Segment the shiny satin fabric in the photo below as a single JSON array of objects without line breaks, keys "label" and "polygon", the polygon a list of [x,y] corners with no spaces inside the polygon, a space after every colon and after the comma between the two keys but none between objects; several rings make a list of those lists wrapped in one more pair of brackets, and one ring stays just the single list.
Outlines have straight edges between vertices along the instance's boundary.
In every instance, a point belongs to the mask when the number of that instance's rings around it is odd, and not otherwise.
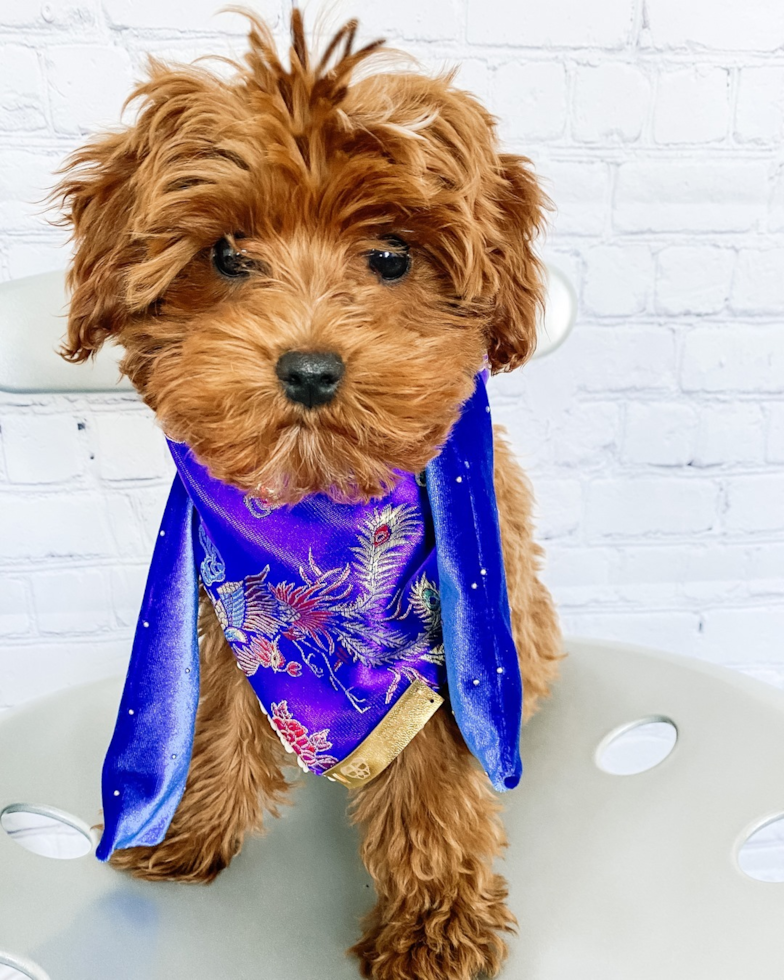
[{"label": "shiny satin fabric", "polygon": [[303,769],[322,775],[347,758],[378,726],[415,680],[436,692],[446,685],[433,525],[426,490],[412,474],[401,474],[394,488],[382,500],[350,505],[337,503],[324,494],[314,494],[292,507],[271,508],[214,479],[185,445],[169,444],[175,464],[199,517],[197,550],[201,578],[227,640],[278,736]]},{"label": "shiny satin fabric", "polygon": [[[96,856],[105,861],[114,849],[161,842],[184,791],[198,700],[197,594],[199,573],[242,670],[273,688],[256,690],[274,728],[306,769],[319,773],[355,746],[416,679],[447,696],[464,738],[499,792],[516,786],[522,773],[519,750],[523,687],[512,637],[493,482],[492,425],[482,375],[443,448],[426,469],[426,492],[410,474],[400,474],[400,483],[384,498],[365,505],[336,505],[320,494],[272,514],[233,488],[214,481],[185,446],[170,445],[179,471],[168,500],[151,567],[115,732],[104,764],[103,785],[105,831]],[[386,546],[395,532],[395,513],[410,533],[393,552],[394,579],[368,597],[362,591],[377,541]],[[293,627],[297,602],[306,603],[309,631]],[[326,678],[309,704],[302,681],[312,686],[320,669]]]}]

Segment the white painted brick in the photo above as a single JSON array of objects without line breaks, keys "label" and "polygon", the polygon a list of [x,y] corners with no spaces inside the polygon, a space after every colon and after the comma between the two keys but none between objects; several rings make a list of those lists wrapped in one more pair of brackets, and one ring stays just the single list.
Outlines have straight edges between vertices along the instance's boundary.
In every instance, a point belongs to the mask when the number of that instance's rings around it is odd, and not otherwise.
[{"label": "white painted brick", "polygon": [[622,46],[630,35],[633,11],[631,0],[602,0],[599,4],[589,5],[576,0],[552,0],[548,3],[490,3],[485,0],[467,0],[469,42],[480,44],[496,44],[539,47],[562,46],[616,48]]},{"label": "white painted brick", "polygon": [[732,290],[731,302],[734,309],[741,313],[784,313],[784,247],[763,249],[740,249]]},{"label": "white painted brick", "polygon": [[30,616],[27,590],[23,580],[2,576],[0,580],[0,636],[4,636],[24,634],[28,631],[32,621]]},{"label": "white painted brick", "polygon": [[670,388],[674,385],[675,353],[674,336],[665,328],[634,327],[624,324],[623,326],[598,328],[578,327],[568,342],[571,348],[570,355],[582,366],[578,385],[585,390],[598,392]]},{"label": "white painted brick", "polygon": [[778,0],[752,0],[739,4],[733,0],[646,0],[646,8],[653,44],[657,47],[687,47],[692,49],[747,50],[771,51],[780,47],[784,31],[784,10]]},{"label": "white painted brick", "polygon": [[732,532],[745,532],[778,531],[784,530],[784,474],[775,473],[735,477],[728,481],[727,492],[727,506],[725,516],[725,527]]},{"label": "white painted brick", "polygon": [[699,421],[692,462],[694,466],[733,466],[762,463],[764,454],[764,423],[759,405],[740,402],[726,404],[703,405],[699,411]]},{"label": "white painted brick", "polygon": [[621,549],[620,566],[616,573],[616,586],[619,597],[637,604],[641,608],[676,602],[680,593],[680,587],[685,577],[688,549],[693,545],[684,545],[665,547],[628,545]]},{"label": "white painted brick", "polygon": [[216,59],[223,57],[240,62],[246,50],[244,37],[225,35],[200,35],[186,34],[178,36],[167,34],[162,38],[131,33],[127,36],[126,43],[134,79],[146,78],[149,56],[153,57],[171,66],[187,65],[204,58],[200,66],[221,78],[232,78],[237,71],[231,66]]},{"label": "white painted brick", "polygon": [[771,405],[768,410],[768,421],[766,437],[766,459],[772,463],[784,463],[784,403],[779,402]]},{"label": "white painted brick", "polygon": [[685,465],[692,458],[697,422],[694,410],[686,405],[674,403],[632,403],[628,406],[624,439],[624,458],[632,463],[678,466]]},{"label": "white painted brick", "polygon": [[759,545],[749,550],[746,568],[746,575],[750,592],[754,595],[784,595],[784,542]]},{"label": "white painted brick", "polygon": [[575,90],[573,110],[573,135],[577,140],[588,143],[632,142],[640,138],[644,124],[650,97],[651,83],[644,71],[630,63],[609,63],[580,67],[575,73]]},{"label": "white painted brick", "polygon": [[528,407],[519,400],[511,402],[500,400],[495,396],[491,401],[494,423],[504,427],[510,445],[514,453],[524,467],[529,470],[548,465],[552,459],[549,426],[546,419],[533,416]]},{"label": "white painted brick", "polygon": [[619,169],[613,222],[618,230],[628,232],[712,232],[745,231],[753,228],[765,214],[768,195],[768,169],[766,163],[753,161],[720,162],[689,160],[661,160],[623,163]]},{"label": "white painted brick", "polygon": [[736,139],[742,142],[766,143],[780,141],[784,127],[784,67],[746,67],[741,70],[734,129]]},{"label": "white painted brick", "polygon": [[567,114],[567,80],[564,65],[552,62],[537,62],[521,63],[516,61],[504,64],[496,71],[494,108],[501,118],[500,134],[503,138],[511,140],[546,140],[559,138],[565,130]]},{"label": "white painted brick", "polygon": [[686,561],[682,583],[683,593],[686,599],[702,602],[718,600],[726,600],[741,601],[748,590],[748,554],[745,548],[725,545],[714,540],[708,545],[691,545],[686,548]]},{"label": "white painted brick", "polygon": [[586,402],[576,404],[553,421],[549,437],[553,459],[561,466],[593,466],[605,464],[620,443],[620,405],[608,402]]},{"label": "white painted brick", "polygon": [[[184,33],[189,32],[229,33],[245,35],[249,26],[246,18],[234,13],[219,13],[221,8],[211,0],[167,0],[163,3],[156,0],[102,0],[103,9],[111,26],[117,28],[132,28],[148,30],[166,29]],[[279,6],[276,0],[255,0],[253,10],[272,26],[276,23],[279,13]]]},{"label": "white painted brick", "polygon": [[170,489],[167,484],[142,490],[138,490],[134,493],[134,497],[140,517],[140,525],[145,554],[149,556],[156,540],[167,497]]},{"label": "white painted brick", "polygon": [[[114,492],[106,497],[106,506],[108,519],[111,529],[112,551],[123,558],[140,559],[149,559],[152,553],[150,541],[134,506],[133,498],[138,496],[138,491],[133,494],[126,492],[120,493]],[[160,513],[163,514],[163,505]]]},{"label": "white painted brick", "polygon": [[522,381],[522,395],[529,407],[529,412],[540,418],[560,419],[573,407],[580,396],[579,387],[585,376],[585,370],[583,358],[587,345],[580,340],[573,344],[585,328],[581,328],[578,323],[578,328],[569,340],[550,356],[528,363],[522,372],[514,372]]},{"label": "white painted brick", "polygon": [[97,432],[97,458],[99,473],[104,480],[158,479],[164,475],[164,456],[165,444],[163,435],[150,413],[127,412],[97,413],[87,426]]},{"label": "white painted brick", "polygon": [[685,543],[665,546],[645,546],[625,545],[621,552],[622,560],[617,574],[618,580],[617,590],[621,598],[642,607],[682,604],[684,600],[713,601],[744,597],[746,590],[744,572],[747,562],[745,548],[720,545],[715,541],[708,544]]},{"label": "white painted brick", "polygon": [[96,4],[90,0],[48,0],[42,3],[34,3],[29,0],[4,0],[0,7],[0,25],[14,27],[67,27],[88,32],[95,24],[96,18]]},{"label": "white painted brick", "polygon": [[654,116],[654,139],[660,143],[702,143],[719,141],[726,137],[730,114],[729,92],[730,74],[726,69],[701,67],[664,72],[659,79]]},{"label": "white painted brick", "polygon": [[662,250],[657,257],[656,292],[656,308],[661,312],[678,315],[683,314],[703,314],[717,313],[723,309],[729,296],[735,257],[735,250],[709,245],[672,245]]},{"label": "white painted brick", "polygon": [[534,488],[536,499],[536,517],[537,537],[543,540],[565,536],[575,531],[580,524],[582,511],[582,492],[580,483],[573,479],[545,480],[536,479]]},{"label": "white painted brick", "polygon": [[455,38],[459,30],[458,3],[454,0],[428,0],[427,4],[419,0],[399,0],[395,5],[381,4],[366,4],[358,12],[364,36],[376,37],[398,36],[406,39],[438,41]]},{"label": "white painted brick", "polygon": [[769,226],[771,231],[784,231],[784,168],[780,168],[777,173],[774,183],[769,216]]},{"label": "white painted brick", "polygon": [[487,61],[477,58],[466,58],[460,62],[454,86],[469,92],[478,98],[486,107],[494,109],[493,100],[493,86],[494,78]]},{"label": "white painted brick", "polygon": [[626,245],[620,246],[602,245],[588,250],[585,261],[585,274],[584,301],[588,310],[599,315],[612,316],[628,316],[643,312],[647,307],[654,277],[654,261],[648,246]]},{"label": "white painted brick", "polygon": [[113,553],[113,545],[108,526],[106,502],[97,494],[61,494],[36,497],[28,493],[24,495],[1,495],[0,500],[0,558],[24,559],[28,558],[101,556]]},{"label": "white painted brick", "polygon": [[784,654],[784,606],[770,608],[749,607],[736,609],[726,608],[709,610],[704,615],[704,628],[703,639],[706,651],[713,659],[739,664],[749,664],[767,661],[781,661]]},{"label": "white painted brick", "polygon": [[0,130],[16,131],[41,129],[46,125],[43,82],[35,49],[18,45],[4,44],[2,58],[0,62]]},{"label": "white painted brick", "polygon": [[48,231],[47,226],[41,214],[44,198],[55,182],[54,171],[61,161],[61,154],[54,154],[40,150],[0,149],[0,235],[9,231],[35,232]]},{"label": "white painted brick", "polygon": [[142,602],[149,567],[148,563],[143,565],[125,566],[112,569],[110,578],[112,598],[112,604],[117,621],[121,627],[130,628],[135,628]]},{"label": "white painted brick", "polygon": [[50,49],[47,56],[47,68],[53,117],[55,128],[61,133],[84,133],[109,126],[116,126],[120,118],[122,106],[132,87],[133,81],[128,53],[120,47],[100,47],[89,45],[70,45]]},{"label": "white painted brick", "polygon": [[550,219],[559,235],[601,235],[606,221],[610,184],[609,170],[605,164],[594,162],[541,161],[537,163],[537,172],[540,176],[545,190],[555,203],[556,215]]},{"label": "white painted brick", "polygon": [[31,577],[37,624],[43,633],[94,632],[111,626],[111,612],[106,572],[102,569],[86,569],[78,568],[36,573]]},{"label": "white painted brick", "polygon": [[79,475],[82,470],[82,465],[76,420],[70,415],[19,415],[2,415],[0,422],[3,434],[3,450],[8,478],[12,483],[52,483],[68,481]]},{"label": "white painted brick", "polygon": [[627,478],[593,481],[587,489],[586,512],[586,528],[592,536],[611,537],[628,535],[695,534],[711,530],[717,524],[718,486],[712,481],[652,477]]},{"label": "white painted brick", "polygon": [[681,386],[688,391],[729,391],[780,392],[784,386],[784,334],[779,327],[748,327],[735,324],[725,327],[699,327],[685,336],[681,375]]},{"label": "white painted brick", "polygon": [[644,611],[632,613],[612,611],[587,613],[563,610],[561,616],[567,634],[619,641],[690,656],[697,656],[702,646],[702,638],[699,632],[700,618],[697,613],[669,611],[664,612]]},{"label": "white painted brick", "polygon": [[557,605],[578,606],[615,598],[615,592],[611,584],[612,571],[618,560],[617,554],[610,549],[567,547],[559,547],[559,542],[555,540],[548,543],[542,578],[554,597]]}]

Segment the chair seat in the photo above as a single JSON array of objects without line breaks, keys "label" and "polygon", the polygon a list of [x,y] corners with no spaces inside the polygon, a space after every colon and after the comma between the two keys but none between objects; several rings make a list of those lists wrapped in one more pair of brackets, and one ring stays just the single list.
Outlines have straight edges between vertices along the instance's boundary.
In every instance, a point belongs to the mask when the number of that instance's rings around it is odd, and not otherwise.
[{"label": "chair seat", "polygon": [[[780,980],[784,974],[784,886],[751,881],[738,869],[736,851],[751,829],[784,810],[784,694],[726,670],[620,644],[569,640],[561,678],[551,699],[525,729],[522,748],[527,771],[519,788],[503,797],[510,847],[499,868],[510,881],[510,903],[521,924],[503,977],[514,980]],[[358,936],[358,919],[372,904],[372,888],[357,856],[358,837],[345,818],[346,791],[341,785],[305,775],[280,819],[269,821],[266,837],[250,840],[232,865],[210,888],[134,881],[89,857],[59,861],[29,853],[0,832],[0,952],[28,958],[57,980],[246,980],[276,977],[298,980],[357,980],[357,967],[343,952]],[[0,809],[15,803],[50,804],[93,824],[99,820],[100,766],[114,721],[122,681],[115,679],[61,693],[4,716],[0,723]],[[657,767],[635,776],[613,776],[598,768],[594,755],[604,736],[621,725],[656,716],[671,718],[679,733],[675,750]]]}]

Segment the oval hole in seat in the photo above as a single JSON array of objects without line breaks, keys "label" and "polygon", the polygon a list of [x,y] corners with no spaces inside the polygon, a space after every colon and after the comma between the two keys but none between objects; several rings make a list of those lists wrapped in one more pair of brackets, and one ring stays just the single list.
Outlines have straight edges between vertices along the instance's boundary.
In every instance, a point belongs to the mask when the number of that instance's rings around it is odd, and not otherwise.
[{"label": "oval hole in seat", "polygon": [[50,980],[47,973],[27,959],[17,957],[0,951],[0,980]]},{"label": "oval hole in seat", "polygon": [[677,728],[671,720],[663,716],[652,716],[625,725],[611,731],[601,742],[596,751],[595,760],[598,767],[605,772],[614,775],[635,775],[650,770],[665,760],[673,750],[678,738]]},{"label": "oval hole in seat", "polygon": [[768,819],[756,827],[747,837],[739,849],[737,859],[742,872],[754,880],[763,882],[784,883],[784,814]]},{"label": "oval hole in seat", "polygon": [[87,855],[93,849],[93,839],[89,827],[77,817],[53,807],[24,804],[8,805],[0,814],[0,825],[10,838],[30,852],[47,857],[61,859],[75,859]]}]

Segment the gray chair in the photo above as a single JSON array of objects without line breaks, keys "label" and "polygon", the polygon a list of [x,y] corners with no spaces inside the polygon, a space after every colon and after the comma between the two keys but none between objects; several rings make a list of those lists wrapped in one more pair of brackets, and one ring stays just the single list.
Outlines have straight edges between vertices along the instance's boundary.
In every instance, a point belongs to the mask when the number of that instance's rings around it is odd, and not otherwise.
[{"label": "gray chair", "polygon": [[[523,732],[526,770],[521,787],[504,797],[510,848],[500,867],[511,883],[510,903],[521,924],[503,977],[515,980],[780,980],[784,973],[784,887],[751,880],[738,868],[737,849],[753,829],[784,810],[784,694],[724,669],[619,644],[569,640],[562,678],[551,699]],[[358,859],[356,832],[346,824],[344,787],[303,775],[294,806],[269,823],[266,838],[250,840],[234,863],[209,888],[133,881],[87,855],[75,860],[54,860],[27,851],[0,833],[0,954],[34,980],[245,980],[288,976],[303,980],[355,980],[358,971],[343,951],[357,936],[359,917],[372,903],[371,885]],[[100,764],[113,724],[121,683],[119,678],[49,697],[0,719],[0,810],[13,832],[14,805],[65,819],[87,851],[92,849],[90,826],[99,820]],[[613,775],[599,768],[596,755],[609,735],[637,721],[669,718],[677,725],[678,744],[662,763],[638,775]]]}]

